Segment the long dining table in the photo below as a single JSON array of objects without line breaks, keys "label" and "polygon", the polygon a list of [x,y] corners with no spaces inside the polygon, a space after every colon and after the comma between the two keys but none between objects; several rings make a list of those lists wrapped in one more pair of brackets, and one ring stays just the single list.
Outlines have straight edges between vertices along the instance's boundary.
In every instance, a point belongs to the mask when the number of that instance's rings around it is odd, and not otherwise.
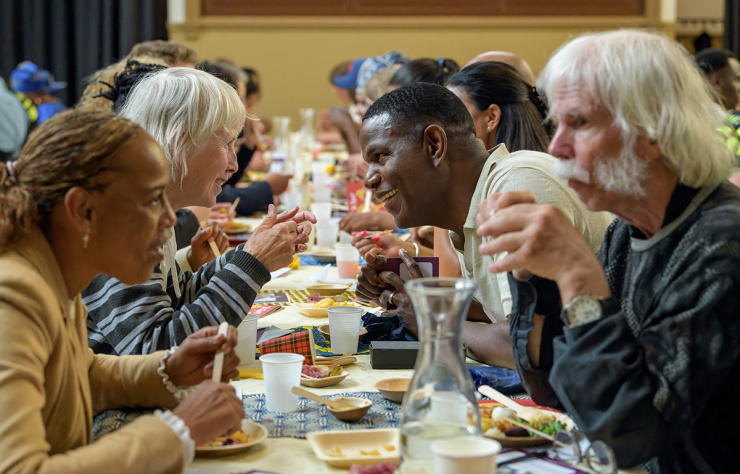
[{"label": "long dining table", "polygon": [[[291,474],[308,473],[334,473],[347,472],[347,468],[336,468],[319,459],[314,453],[307,438],[285,437],[270,437],[240,453],[219,457],[197,457],[186,472],[191,474],[204,473],[232,474],[239,473],[287,473]],[[369,354],[357,354],[355,363],[343,367],[349,376],[337,385],[323,388],[308,388],[316,393],[330,397],[342,393],[363,392],[376,392],[375,383],[386,378],[410,377],[414,374],[412,369],[372,369]],[[294,307],[285,303],[280,310],[268,314],[258,319],[258,327],[275,327],[286,330],[298,327],[316,326],[328,324],[328,317],[312,318],[303,315]],[[279,277],[273,279],[262,288],[263,292],[290,291],[305,291],[312,277],[324,267],[315,265],[301,265],[300,269],[295,269]],[[253,378],[245,378],[231,382],[234,387],[240,388],[244,396],[265,393],[264,380]],[[337,279],[337,268],[332,264],[325,278],[329,280]],[[627,470],[619,470],[620,473],[646,473],[644,469],[637,467]],[[260,223],[258,219],[243,220],[253,227]],[[577,468],[589,471],[588,466],[580,465]],[[259,367],[258,359],[250,367]],[[467,363],[478,365],[468,358]]]},{"label": "long dining table", "polygon": [[[253,470],[270,472],[301,473],[328,473],[347,472],[347,469],[334,468],[317,458],[306,439],[286,437],[273,438],[269,436],[265,441],[251,447],[244,452],[228,456],[212,458],[196,458],[187,473],[244,473]],[[347,378],[335,386],[323,388],[308,388],[316,393],[329,396],[340,393],[378,391],[373,387],[376,382],[386,378],[403,377],[411,377],[413,371],[409,369],[380,370],[371,368],[369,354],[358,354],[356,363],[342,367],[348,374]],[[284,330],[300,326],[315,326],[328,324],[328,318],[310,318],[302,315],[293,307],[285,304],[281,310],[269,314],[259,319],[258,327],[275,326]],[[311,276],[320,270],[321,266],[303,266],[297,270],[292,270],[287,274],[272,280],[263,287],[263,291],[294,290],[305,290]],[[264,393],[264,380],[248,378],[231,382],[236,387],[241,388],[244,395]],[[333,265],[329,270],[328,279],[337,279],[337,269]]]}]

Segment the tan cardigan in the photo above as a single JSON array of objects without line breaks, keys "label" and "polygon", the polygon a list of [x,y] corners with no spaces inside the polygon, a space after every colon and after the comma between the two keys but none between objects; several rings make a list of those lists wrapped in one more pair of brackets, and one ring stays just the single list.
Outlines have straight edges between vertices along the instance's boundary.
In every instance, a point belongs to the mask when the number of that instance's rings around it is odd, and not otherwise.
[{"label": "tan cardigan", "polygon": [[[132,473],[179,472],[183,470],[183,446],[177,435],[162,421],[152,416],[142,416],[134,422],[90,444],[93,414],[109,408],[124,406],[153,406],[174,407],[175,401],[156,372],[162,352],[144,356],[119,357],[93,354],[87,346],[86,310],[78,295],[72,302],[67,297],[63,277],[49,243],[40,231],[35,231],[19,243],[0,253],[0,472],[27,473],[33,472],[66,473]],[[75,308],[76,317],[70,318],[70,306]]]}]

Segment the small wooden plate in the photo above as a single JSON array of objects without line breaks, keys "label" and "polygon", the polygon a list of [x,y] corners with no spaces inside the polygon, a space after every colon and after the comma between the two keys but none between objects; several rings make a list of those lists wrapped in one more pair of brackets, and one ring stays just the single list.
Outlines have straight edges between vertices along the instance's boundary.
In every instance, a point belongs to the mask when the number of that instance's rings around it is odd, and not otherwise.
[{"label": "small wooden plate", "polygon": [[353,464],[376,464],[389,461],[397,464],[400,452],[399,429],[392,428],[388,429],[339,430],[310,432],[305,435],[317,458],[326,462],[331,466],[339,468],[347,469]]},{"label": "small wooden plate", "polygon": [[313,308],[314,303],[294,303],[290,305],[295,307],[301,315],[311,318],[328,318],[328,313],[327,308]]},{"label": "small wooden plate", "polygon": [[330,284],[320,284],[307,286],[306,288],[309,293],[317,293],[321,296],[328,297],[337,296],[343,293],[349,289],[349,285],[337,284]]},{"label": "small wooden plate", "polygon": [[242,420],[242,431],[249,436],[249,441],[245,443],[233,444],[225,446],[200,446],[196,447],[196,455],[204,457],[213,457],[224,456],[238,453],[246,450],[251,447],[264,441],[268,436],[268,430],[263,426],[257,423],[247,420]]},{"label": "small wooden plate", "polygon": [[339,375],[321,378],[314,378],[306,376],[302,374],[301,377],[300,384],[306,386],[310,387],[317,388],[327,387],[339,384],[342,381],[348,376],[348,372],[343,372]]}]

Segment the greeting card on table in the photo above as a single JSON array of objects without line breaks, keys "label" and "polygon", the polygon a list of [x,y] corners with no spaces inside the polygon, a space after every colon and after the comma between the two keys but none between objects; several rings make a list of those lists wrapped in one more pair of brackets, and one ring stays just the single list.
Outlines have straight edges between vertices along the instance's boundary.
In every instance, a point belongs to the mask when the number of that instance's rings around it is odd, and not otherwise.
[{"label": "greeting card on table", "polygon": [[351,213],[355,212],[359,212],[363,204],[364,198],[364,192],[365,192],[363,184],[360,180],[355,182],[347,182],[347,196],[348,212]]},{"label": "greeting card on table", "polygon": [[[417,263],[422,274],[422,277],[439,277],[439,257],[415,257],[414,259]],[[395,273],[400,276],[403,281],[407,281],[410,277],[408,268],[401,258],[388,258],[386,264],[386,269]],[[388,303],[385,308],[389,310],[397,308],[396,306]]]},{"label": "greeting card on table", "polygon": [[283,307],[279,305],[263,305],[265,306],[252,307],[249,312],[250,315],[255,315],[261,318],[271,313],[281,309]]},{"label": "greeting card on table", "polygon": [[263,292],[259,293],[254,301],[254,304],[275,304],[290,303],[290,299],[287,293],[282,291],[276,292]]}]

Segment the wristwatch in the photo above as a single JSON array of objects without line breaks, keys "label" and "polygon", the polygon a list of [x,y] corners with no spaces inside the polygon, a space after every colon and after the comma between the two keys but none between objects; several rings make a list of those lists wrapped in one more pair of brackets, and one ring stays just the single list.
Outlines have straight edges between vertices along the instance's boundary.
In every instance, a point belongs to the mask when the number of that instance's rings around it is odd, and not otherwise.
[{"label": "wristwatch", "polygon": [[598,298],[587,294],[575,296],[567,305],[562,308],[561,318],[568,327],[574,327],[602,318],[604,313],[601,302],[602,298]]}]

